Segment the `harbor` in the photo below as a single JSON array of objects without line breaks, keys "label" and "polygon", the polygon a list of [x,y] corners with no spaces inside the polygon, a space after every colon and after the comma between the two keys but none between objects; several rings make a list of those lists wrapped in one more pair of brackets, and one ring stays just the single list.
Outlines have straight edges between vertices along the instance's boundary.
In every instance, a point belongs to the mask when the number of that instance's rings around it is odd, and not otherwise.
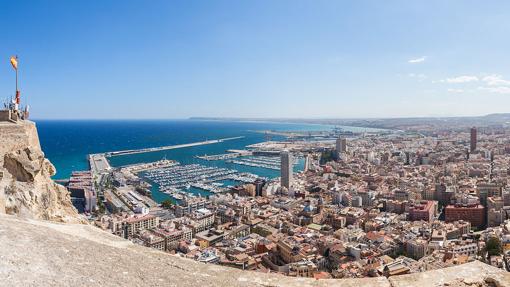
[{"label": "harbor", "polygon": [[[219,139],[194,142],[189,143],[148,148],[113,151],[92,154],[88,155],[90,170],[96,175],[95,180],[100,186],[112,179],[118,189],[105,194],[118,209],[137,210],[141,207],[150,207],[167,199],[177,202],[190,197],[207,197],[213,194],[229,192],[234,187],[247,183],[252,183],[258,178],[270,179],[279,175],[281,149],[250,147],[253,142],[235,141],[245,137],[219,137]],[[301,157],[296,157],[293,164],[296,170],[301,169]],[[284,145],[292,146],[291,142]]]}]

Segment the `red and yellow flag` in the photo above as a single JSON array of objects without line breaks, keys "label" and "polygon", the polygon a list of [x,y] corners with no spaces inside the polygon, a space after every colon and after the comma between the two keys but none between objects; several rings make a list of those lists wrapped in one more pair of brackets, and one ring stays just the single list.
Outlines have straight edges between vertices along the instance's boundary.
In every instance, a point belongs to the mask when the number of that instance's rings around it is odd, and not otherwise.
[{"label": "red and yellow flag", "polygon": [[12,56],[10,59],[11,64],[16,71],[17,69],[18,64],[17,57],[18,56]]}]

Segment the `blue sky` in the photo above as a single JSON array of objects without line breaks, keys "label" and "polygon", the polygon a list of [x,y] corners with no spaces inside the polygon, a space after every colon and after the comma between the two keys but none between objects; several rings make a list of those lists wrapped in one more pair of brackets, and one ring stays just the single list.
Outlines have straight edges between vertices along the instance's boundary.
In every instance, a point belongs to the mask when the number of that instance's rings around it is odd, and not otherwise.
[{"label": "blue sky", "polygon": [[8,61],[10,55],[18,54],[20,58],[20,82],[23,99],[30,103],[33,118],[183,118],[194,116],[345,118],[356,117],[381,117],[479,115],[498,112],[510,112],[510,1],[504,1],[159,1],[10,1],[0,0],[0,61],[0,99],[14,94],[14,75]]}]

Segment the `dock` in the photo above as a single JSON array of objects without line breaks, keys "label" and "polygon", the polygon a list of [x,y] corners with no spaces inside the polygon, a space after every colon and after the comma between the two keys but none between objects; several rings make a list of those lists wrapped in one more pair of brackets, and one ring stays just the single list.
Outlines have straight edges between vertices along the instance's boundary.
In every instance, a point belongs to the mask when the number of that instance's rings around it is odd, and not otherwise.
[{"label": "dock", "polygon": [[106,158],[107,157],[120,156],[127,155],[144,153],[155,152],[159,151],[176,149],[197,146],[206,145],[220,143],[227,141],[239,139],[244,138],[244,136],[237,136],[239,137],[234,137],[203,141],[199,142],[184,144],[165,146],[159,147],[145,148],[139,149],[125,150],[109,152],[105,153]]},{"label": "dock", "polygon": [[105,173],[111,170],[112,169],[109,163],[104,154],[90,154],[89,157],[89,164],[93,174],[100,174]]},{"label": "dock", "polygon": [[223,160],[235,158],[243,156],[247,156],[252,155],[252,152],[247,150],[227,150],[228,153],[224,154],[210,155],[194,156],[200,159],[209,161],[218,160]]},{"label": "dock", "polygon": [[[281,166],[280,168],[281,162],[280,157],[268,156],[256,156],[254,157],[247,157],[239,159],[232,159],[226,160],[226,162],[241,165],[249,166],[253,167],[257,167],[274,170],[280,170]],[[298,158],[295,158],[293,164],[295,166],[298,162]]]},{"label": "dock", "polygon": [[179,163],[179,162],[172,160],[163,159],[158,161],[146,163],[140,163],[125,165],[117,167],[118,168],[122,171],[128,171],[133,174],[137,174],[137,173],[154,169],[169,167],[180,164]]}]

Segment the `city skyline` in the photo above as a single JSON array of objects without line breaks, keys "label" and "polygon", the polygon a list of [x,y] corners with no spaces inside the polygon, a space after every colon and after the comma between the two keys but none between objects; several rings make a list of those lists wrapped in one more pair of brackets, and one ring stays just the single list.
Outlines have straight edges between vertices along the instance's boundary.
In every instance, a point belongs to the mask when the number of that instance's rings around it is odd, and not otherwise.
[{"label": "city skyline", "polygon": [[504,36],[510,25],[507,20],[510,4],[503,1],[477,4],[460,1],[395,1],[380,3],[374,1],[346,2],[263,1],[238,3],[225,1],[205,2],[152,2],[122,1],[53,2],[51,7],[45,2],[5,1],[0,4],[0,23],[3,39],[0,53],[0,100],[14,96],[14,74],[9,64],[9,57],[18,54],[21,98],[32,106],[32,117],[38,119],[167,119],[199,117],[284,118],[372,118],[446,116],[473,116],[508,112],[510,85],[509,58],[505,57],[510,43]]}]

